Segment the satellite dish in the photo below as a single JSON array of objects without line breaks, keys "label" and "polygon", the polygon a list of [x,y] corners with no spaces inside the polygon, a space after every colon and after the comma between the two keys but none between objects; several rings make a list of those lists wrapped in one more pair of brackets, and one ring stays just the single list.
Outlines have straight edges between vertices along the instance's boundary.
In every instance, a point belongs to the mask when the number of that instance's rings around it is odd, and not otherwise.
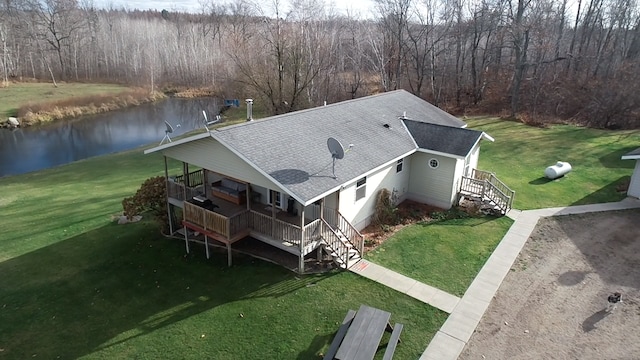
[{"label": "satellite dish", "polygon": [[327,145],[328,149],[332,156],[332,166],[333,178],[336,179],[335,170],[335,160],[343,159],[346,152],[348,152],[353,146],[353,144],[349,144],[349,148],[345,151],[345,150],[341,143],[336,139],[330,136],[327,141]]},{"label": "satellite dish", "polygon": [[161,145],[163,144],[166,139],[168,141],[166,142],[171,142],[171,139],[169,135],[170,134],[174,132],[174,130],[171,124],[166,121],[165,120],[165,124],[166,128],[165,131],[165,135],[160,144]]},{"label": "satellite dish", "polygon": [[331,137],[327,139],[327,144],[329,151],[334,159],[342,159],[344,156],[345,152],[343,147],[341,143],[336,139],[332,137]]},{"label": "satellite dish", "polygon": [[209,121],[205,110],[202,110],[202,111],[204,118],[204,126],[207,131],[210,131],[208,127],[208,126],[216,123],[220,121],[221,119],[220,115],[216,115],[216,119],[213,121]]}]

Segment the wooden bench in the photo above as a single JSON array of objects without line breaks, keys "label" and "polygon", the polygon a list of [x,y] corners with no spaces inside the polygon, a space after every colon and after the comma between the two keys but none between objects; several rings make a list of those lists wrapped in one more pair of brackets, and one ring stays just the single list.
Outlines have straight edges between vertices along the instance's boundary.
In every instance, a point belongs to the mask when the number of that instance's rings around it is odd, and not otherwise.
[{"label": "wooden bench", "polygon": [[328,350],[323,359],[324,360],[333,360],[337,352],[339,347],[343,340],[346,334],[348,329],[352,322],[357,312],[353,310],[349,310],[335,336]]},{"label": "wooden bench", "polygon": [[383,360],[391,360],[395,351],[397,345],[400,341],[401,343],[400,336],[403,328],[403,324],[395,323],[393,330],[386,348],[383,358]]}]

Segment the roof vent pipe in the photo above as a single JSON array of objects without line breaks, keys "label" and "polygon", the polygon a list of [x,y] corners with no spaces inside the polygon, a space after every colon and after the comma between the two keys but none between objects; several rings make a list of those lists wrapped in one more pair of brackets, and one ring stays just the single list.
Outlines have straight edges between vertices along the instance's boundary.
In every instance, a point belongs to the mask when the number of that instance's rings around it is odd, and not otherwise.
[{"label": "roof vent pipe", "polygon": [[252,121],[253,119],[252,115],[253,99],[246,99],[247,109],[247,117],[246,121]]}]

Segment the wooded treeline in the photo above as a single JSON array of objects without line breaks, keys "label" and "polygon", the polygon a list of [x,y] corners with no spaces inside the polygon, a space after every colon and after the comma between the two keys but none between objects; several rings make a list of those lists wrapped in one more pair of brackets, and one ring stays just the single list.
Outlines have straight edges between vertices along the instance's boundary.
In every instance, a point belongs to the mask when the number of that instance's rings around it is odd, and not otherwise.
[{"label": "wooded treeline", "polygon": [[640,122],[640,15],[636,0],[376,0],[374,19],[354,15],[339,15],[320,0],[295,0],[287,4],[274,0],[266,10],[247,0],[202,3],[201,13],[195,14],[94,8],[91,3],[74,0],[3,0],[0,6],[1,75],[4,81],[32,78],[54,81],[110,81],[157,88],[171,86],[211,86],[227,97],[255,97],[266,104],[274,114],[394,89],[405,89],[449,111],[498,113],[536,122],[549,118],[567,119],[597,127],[637,127]]}]

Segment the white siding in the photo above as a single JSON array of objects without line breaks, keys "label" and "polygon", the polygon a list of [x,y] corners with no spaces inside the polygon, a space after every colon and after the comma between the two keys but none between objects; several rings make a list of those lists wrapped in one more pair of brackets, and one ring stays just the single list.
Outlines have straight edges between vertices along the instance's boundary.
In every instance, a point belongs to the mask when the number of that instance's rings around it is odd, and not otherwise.
[{"label": "white siding", "polygon": [[[267,188],[281,191],[271,181],[217,141],[211,138],[205,138],[165,149],[162,153],[171,158],[177,159],[212,171]],[[262,201],[267,201],[264,197]]]},{"label": "white siding", "polygon": [[480,142],[478,142],[474,148],[472,150],[467,157],[467,159],[469,166],[469,173],[464,175],[469,176],[471,175],[471,169],[477,169],[478,165],[479,156],[480,148]]},{"label": "white siding", "polygon": [[636,163],[634,171],[631,177],[629,188],[627,194],[629,196],[640,198],[640,160],[636,160]]},{"label": "white siding", "polygon": [[397,174],[395,162],[377,172],[367,176],[365,197],[356,201],[356,186],[357,180],[350,184],[340,191],[339,198],[339,210],[359,231],[371,223],[372,216],[375,210],[375,203],[378,192],[384,187],[390,191],[396,190],[396,194],[400,200],[404,199],[409,190],[410,162],[408,158],[405,158],[402,171]]},{"label": "white siding", "polygon": [[[411,169],[408,198],[417,201],[425,203],[446,209],[450,208],[453,204],[457,191],[457,184],[464,169],[464,160],[452,158],[421,152],[416,152],[411,157]],[[439,161],[439,165],[435,170],[428,165],[431,158]]]}]

